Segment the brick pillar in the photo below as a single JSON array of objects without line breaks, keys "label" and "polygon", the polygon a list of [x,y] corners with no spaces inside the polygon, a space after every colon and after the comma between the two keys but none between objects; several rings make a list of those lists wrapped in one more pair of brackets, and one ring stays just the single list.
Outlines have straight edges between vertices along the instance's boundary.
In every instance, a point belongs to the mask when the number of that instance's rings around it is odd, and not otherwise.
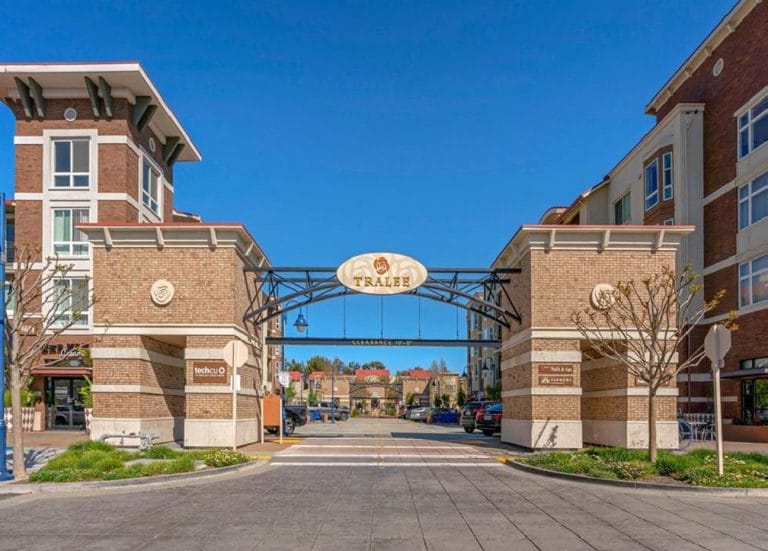
[{"label": "brick pillar", "polygon": [[97,439],[104,434],[140,432],[153,432],[158,434],[160,442],[179,441],[183,439],[184,395],[184,371],[183,348],[148,337],[136,336],[108,336],[93,344],[91,354],[93,361],[93,385],[94,411],[91,426],[91,439]]},{"label": "brick pillar", "polygon": [[[584,437],[585,443],[633,448],[648,448],[648,387],[627,372],[626,367],[609,358],[597,357],[592,354],[582,362],[582,410]],[[658,390],[656,402],[658,446],[662,448],[678,448],[678,429],[676,411],[676,400],[677,392],[673,380],[669,385]]]},{"label": "brick pillar", "polygon": [[[187,349],[185,350],[186,376],[187,415],[185,420],[184,443],[186,447],[227,447],[233,444],[232,400],[233,396],[231,383],[232,369],[223,362],[223,348],[233,337],[213,337],[191,336],[187,340]],[[251,355],[246,365],[237,369],[241,383],[237,398],[237,445],[244,445],[260,439],[260,404],[259,391],[263,385],[257,359]]]},{"label": "brick pillar", "polygon": [[556,339],[527,339],[502,351],[502,378],[504,418],[502,422],[502,440],[527,448],[535,449],[552,448],[581,448],[582,442],[580,370],[579,365],[581,357],[578,340]]}]

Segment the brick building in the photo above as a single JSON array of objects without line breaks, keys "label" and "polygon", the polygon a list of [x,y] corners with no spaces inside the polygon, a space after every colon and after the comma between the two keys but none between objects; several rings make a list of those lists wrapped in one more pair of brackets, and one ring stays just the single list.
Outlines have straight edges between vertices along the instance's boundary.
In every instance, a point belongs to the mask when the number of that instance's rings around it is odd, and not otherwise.
[{"label": "brick building", "polygon": [[[644,111],[655,118],[657,124],[610,170],[603,180],[580,195],[569,207],[549,210],[541,222],[564,224],[691,224],[697,229],[680,244],[678,264],[690,263],[703,277],[706,298],[723,288],[728,293],[718,309],[708,317],[689,343],[681,343],[681,353],[700,344],[710,324],[725,319],[731,311],[737,311],[739,329],[733,336],[733,346],[726,358],[722,386],[723,414],[727,422],[736,419],[741,423],[768,424],[768,231],[768,68],[764,61],[768,55],[768,3],[751,0],[739,0],[650,101]],[[684,412],[712,412],[713,408],[709,362],[705,360],[699,368],[680,374],[678,408]],[[744,429],[726,426],[726,438],[743,438]],[[768,427],[763,434],[753,430],[748,438],[768,440]]]},{"label": "brick building", "polygon": [[[236,224],[202,224],[198,216],[174,210],[174,164],[201,160],[200,153],[139,63],[73,63],[69,64],[9,64],[0,66],[0,97],[15,117],[15,239],[17,247],[30,246],[73,266],[67,277],[71,286],[91,278],[91,289],[99,301],[69,330],[59,338],[43,365],[33,372],[35,388],[43,392],[48,427],[76,427],[84,422],[78,391],[85,375],[93,379],[94,412],[92,437],[107,432],[153,431],[164,440],[180,440],[189,445],[226,445],[256,440],[261,416],[261,394],[270,387],[276,357],[267,357],[263,329],[256,333],[245,326],[242,317],[256,294],[242,268],[263,265],[269,261],[245,228]],[[250,360],[238,371],[239,389],[232,372],[222,361],[222,346],[233,338],[248,344]],[[87,365],[82,356],[91,357],[93,366]]]},{"label": "brick building", "polygon": [[[477,346],[467,348],[467,356],[466,375],[468,396],[472,399],[485,399],[488,394],[488,390],[501,382],[501,358],[499,349]],[[468,340],[492,340],[500,337],[502,326],[474,311],[467,310],[466,320]],[[480,293],[477,298],[482,299]]]}]

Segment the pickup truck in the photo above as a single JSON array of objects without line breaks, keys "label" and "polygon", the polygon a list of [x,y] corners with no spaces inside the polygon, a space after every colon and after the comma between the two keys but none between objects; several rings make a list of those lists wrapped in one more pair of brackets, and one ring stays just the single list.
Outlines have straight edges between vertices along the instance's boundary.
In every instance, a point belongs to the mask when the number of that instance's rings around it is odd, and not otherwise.
[{"label": "pickup truck", "polygon": [[[305,425],[307,422],[307,409],[305,406],[291,405],[284,405],[284,435],[287,436],[292,434],[296,428]],[[278,427],[266,427],[267,431],[272,434],[277,434],[278,430]]]},{"label": "pickup truck", "polygon": [[[334,419],[337,420],[345,421],[349,418],[350,414],[350,408],[346,406],[334,406],[333,411]],[[331,413],[331,402],[320,402],[316,407],[311,409],[315,410],[321,415],[327,415],[330,419]]]}]

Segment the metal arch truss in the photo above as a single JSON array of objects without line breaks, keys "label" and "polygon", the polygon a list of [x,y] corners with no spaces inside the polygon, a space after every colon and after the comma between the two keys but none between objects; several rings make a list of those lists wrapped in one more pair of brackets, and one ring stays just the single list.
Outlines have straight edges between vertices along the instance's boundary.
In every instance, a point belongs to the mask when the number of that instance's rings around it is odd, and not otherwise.
[{"label": "metal arch truss", "polygon": [[[512,321],[521,322],[521,317],[508,292],[506,284],[510,283],[508,275],[521,272],[518,268],[489,269],[485,268],[429,268],[426,282],[419,287],[401,294],[408,294],[463,308],[508,328]],[[245,321],[258,325],[278,316],[311,304],[347,295],[360,294],[345,286],[337,279],[335,267],[254,267],[245,269],[246,275],[253,272],[256,289],[249,308],[244,317]],[[265,297],[262,302],[258,297]]]}]

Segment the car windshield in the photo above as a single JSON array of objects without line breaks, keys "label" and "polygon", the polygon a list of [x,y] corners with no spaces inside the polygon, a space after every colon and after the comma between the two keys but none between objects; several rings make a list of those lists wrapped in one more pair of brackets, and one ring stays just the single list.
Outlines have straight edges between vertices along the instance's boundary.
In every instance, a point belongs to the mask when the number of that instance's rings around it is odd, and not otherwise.
[{"label": "car windshield", "polygon": [[486,411],[489,413],[502,413],[502,405],[500,402],[489,407]]},{"label": "car windshield", "polygon": [[465,409],[470,410],[480,409],[482,407],[481,403],[477,402],[473,402],[468,404],[465,406]]}]

